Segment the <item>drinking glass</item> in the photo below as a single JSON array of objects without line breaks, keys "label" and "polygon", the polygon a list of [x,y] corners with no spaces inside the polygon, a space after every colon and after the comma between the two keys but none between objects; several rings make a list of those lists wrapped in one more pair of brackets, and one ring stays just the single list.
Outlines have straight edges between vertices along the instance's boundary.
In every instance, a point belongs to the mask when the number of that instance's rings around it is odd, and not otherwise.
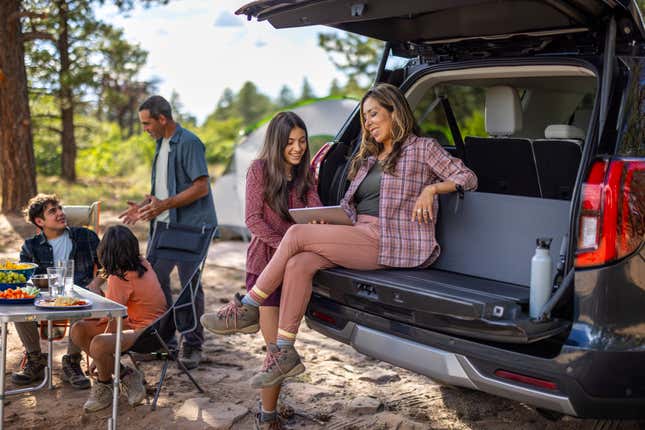
[{"label": "drinking glass", "polygon": [[47,270],[49,286],[49,293],[50,297],[56,297],[64,294],[64,273],[65,269],[62,267],[48,267]]},{"label": "drinking glass", "polygon": [[70,259],[68,260],[60,260],[56,262],[56,266],[64,268],[64,275],[63,273],[64,281],[64,291],[65,295],[71,295],[74,282],[74,260]]}]

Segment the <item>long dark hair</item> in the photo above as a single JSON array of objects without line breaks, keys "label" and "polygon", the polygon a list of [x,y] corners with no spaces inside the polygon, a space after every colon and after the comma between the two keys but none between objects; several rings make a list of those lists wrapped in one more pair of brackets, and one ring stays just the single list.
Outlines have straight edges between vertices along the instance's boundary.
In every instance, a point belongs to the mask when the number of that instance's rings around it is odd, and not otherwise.
[{"label": "long dark hair", "polygon": [[[264,198],[270,208],[286,220],[292,220],[288,210],[288,203],[289,187],[295,188],[296,195],[306,203],[306,196],[309,190],[313,185],[313,180],[309,165],[310,161],[310,154],[307,129],[303,120],[295,113],[289,111],[278,113],[273,117],[268,126],[263,146],[258,158],[266,161],[264,181]],[[304,130],[307,143],[304,154],[299,164],[292,168],[292,178],[291,185],[285,176],[285,167],[284,150],[288,144],[289,136],[294,127]]]},{"label": "long dark hair", "polygon": [[98,246],[97,251],[99,262],[102,267],[102,272],[103,276],[114,275],[126,281],[125,272],[132,271],[136,271],[139,278],[148,270],[143,265],[139,250],[139,242],[130,229],[122,225],[116,225],[108,228]]},{"label": "long dark hair", "polygon": [[363,110],[363,105],[367,98],[372,98],[384,108],[391,113],[392,123],[392,134],[393,146],[391,152],[385,160],[383,167],[388,174],[394,174],[398,160],[401,155],[402,145],[410,134],[419,134],[419,129],[417,125],[411,108],[404,95],[399,88],[390,84],[381,83],[368,90],[361,100],[360,105],[360,115],[362,135],[362,139],[359,150],[352,160],[350,171],[348,176],[350,180],[354,178],[361,165],[366,162],[369,156],[377,156],[383,148],[383,144],[376,141],[365,127],[365,114]]}]

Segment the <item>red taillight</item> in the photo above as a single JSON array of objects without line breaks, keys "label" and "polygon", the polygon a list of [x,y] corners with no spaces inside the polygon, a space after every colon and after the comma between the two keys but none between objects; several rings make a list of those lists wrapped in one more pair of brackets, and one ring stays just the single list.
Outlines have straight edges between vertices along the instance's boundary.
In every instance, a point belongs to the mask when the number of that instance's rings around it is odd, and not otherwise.
[{"label": "red taillight", "polygon": [[497,376],[501,378],[523,383],[541,388],[555,391],[557,390],[557,386],[555,382],[550,381],[532,377],[503,370],[497,370],[493,373]]},{"label": "red taillight", "polygon": [[587,267],[605,264],[623,257],[637,249],[643,239],[643,231],[645,224],[643,217],[643,202],[645,171],[645,161],[619,160],[599,160],[592,165],[587,181],[583,184],[582,193],[576,267]]},{"label": "red taillight", "polygon": [[319,320],[327,323],[331,325],[335,325],[336,323],[336,319],[331,316],[327,314],[317,311],[311,311],[311,316]]}]

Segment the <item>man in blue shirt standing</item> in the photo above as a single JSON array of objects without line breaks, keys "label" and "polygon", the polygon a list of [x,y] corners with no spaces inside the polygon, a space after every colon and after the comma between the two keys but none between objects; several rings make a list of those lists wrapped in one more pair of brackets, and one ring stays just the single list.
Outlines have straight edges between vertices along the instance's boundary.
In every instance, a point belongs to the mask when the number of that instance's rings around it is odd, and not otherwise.
[{"label": "man in blue shirt standing", "polygon": [[[211,190],[205,155],[205,147],[198,137],[173,120],[170,104],[163,97],[155,95],[149,98],[139,107],[139,117],[145,131],[156,140],[156,149],[152,165],[151,192],[141,203],[128,202],[129,208],[118,216],[127,224],[133,224],[140,220],[151,221],[150,242],[148,252],[148,259],[156,272],[169,305],[173,305],[170,287],[170,273],[176,265],[182,286],[186,285],[193,275],[194,264],[176,259],[166,250],[162,253],[156,246],[157,236],[155,232],[174,224],[213,230],[217,226],[217,220]],[[203,327],[197,322],[197,328],[185,335],[180,360],[189,369],[197,367],[201,359],[201,352],[203,340]],[[204,298],[201,283],[197,287],[195,302],[198,320],[204,312]]]},{"label": "man in blue shirt standing", "polygon": [[[20,252],[20,261],[37,263],[36,274],[45,274],[47,267],[53,267],[57,261],[74,260],[74,284],[98,292],[103,280],[94,274],[98,261],[96,250],[99,243],[97,233],[82,227],[67,227],[66,218],[58,198],[54,195],[39,194],[31,199],[25,213],[26,218],[39,229],[40,233],[25,241]],[[15,322],[16,330],[27,352],[27,359],[24,369],[12,374],[12,381],[17,385],[26,385],[43,378],[43,371],[47,364],[46,354],[41,353],[40,340],[36,321]],[[78,389],[90,388],[90,382],[81,369],[81,349],[72,343],[70,338],[67,353],[62,359],[62,379]]]}]

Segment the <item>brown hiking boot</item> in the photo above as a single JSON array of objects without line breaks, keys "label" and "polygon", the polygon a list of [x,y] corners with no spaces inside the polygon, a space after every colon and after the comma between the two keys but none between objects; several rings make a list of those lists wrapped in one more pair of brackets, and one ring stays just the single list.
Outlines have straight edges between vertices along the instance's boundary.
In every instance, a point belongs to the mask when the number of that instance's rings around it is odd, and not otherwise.
[{"label": "brown hiking boot", "polygon": [[113,395],[113,388],[112,383],[103,383],[95,380],[90,393],[90,396],[83,407],[86,412],[95,412],[106,408],[112,405]]},{"label": "brown hiking boot", "polygon": [[220,335],[228,335],[238,333],[255,333],[259,331],[259,311],[258,307],[242,304],[240,295],[237,292],[234,298],[229,304],[212,313],[205,313],[200,319],[202,326],[213,333]]},{"label": "brown hiking boot", "polygon": [[17,385],[27,385],[34,382],[42,380],[44,377],[44,370],[47,366],[47,353],[38,352],[27,353],[27,360],[25,366],[21,371],[12,373],[11,378],[12,382]]},{"label": "brown hiking boot", "polygon": [[89,378],[84,373],[80,366],[81,360],[81,354],[74,354],[70,355],[64,355],[62,358],[62,373],[61,378],[64,382],[68,382],[73,387],[77,389],[87,389],[91,386]]},{"label": "brown hiking boot", "polygon": [[139,370],[123,366],[126,367],[120,379],[120,389],[122,393],[126,395],[130,406],[135,406],[141,403],[146,398],[146,391],[143,373]]},{"label": "brown hiking boot", "polygon": [[255,414],[255,420],[254,422],[255,426],[255,430],[283,430],[282,422],[277,413],[273,420],[263,421],[261,417],[263,415],[260,413]]},{"label": "brown hiking boot", "polygon": [[304,372],[305,366],[303,365],[297,352],[293,346],[287,346],[280,348],[274,344],[269,344],[267,348],[267,352],[262,370],[251,379],[251,386],[254,388],[265,388],[274,386],[280,384],[286,377],[292,377]]}]

